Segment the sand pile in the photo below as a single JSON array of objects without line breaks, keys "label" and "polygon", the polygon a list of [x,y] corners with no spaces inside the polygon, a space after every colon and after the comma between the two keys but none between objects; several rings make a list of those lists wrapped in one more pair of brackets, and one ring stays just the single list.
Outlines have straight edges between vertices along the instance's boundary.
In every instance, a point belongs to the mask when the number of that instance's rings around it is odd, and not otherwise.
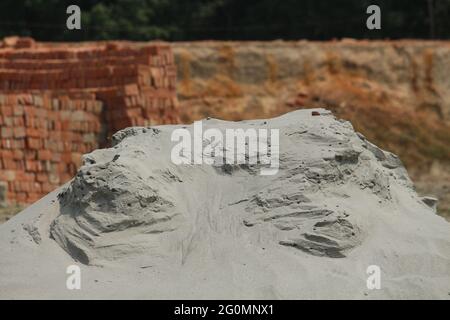
[{"label": "sand pile", "polygon": [[[338,120],[325,109],[296,111],[274,119],[233,122],[209,119],[203,121],[203,128],[279,129],[279,171],[273,175],[260,175],[263,164],[222,164],[214,160],[211,164],[174,164],[170,157],[174,144],[170,139],[174,129],[185,128],[194,134],[192,126],[135,127],[117,132],[113,148],[98,150],[84,156],[84,163],[73,180],[0,227],[0,297],[71,298],[425,298],[449,299],[450,290],[450,225],[435,213],[433,198],[420,198],[416,193],[400,160],[394,155],[380,149],[355,132],[349,122]],[[65,288],[66,269],[69,264],[81,265],[83,289],[71,291]],[[367,286],[367,268],[372,265],[379,266],[381,289],[371,290]],[[213,142],[203,139],[203,146]]]}]

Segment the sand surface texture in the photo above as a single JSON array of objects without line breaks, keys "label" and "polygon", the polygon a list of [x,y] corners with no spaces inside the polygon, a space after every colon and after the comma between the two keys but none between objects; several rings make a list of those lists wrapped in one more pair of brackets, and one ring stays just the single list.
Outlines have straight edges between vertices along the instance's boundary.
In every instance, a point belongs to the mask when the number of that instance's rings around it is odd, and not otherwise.
[{"label": "sand surface texture", "polygon": [[[73,299],[81,298],[196,299],[317,299],[450,298],[450,224],[435,214],[433,199],[418,196],[402,164],[395,155],[380,149],[355,132],[349,122],[338,120],[326,109],[295,111],[274,119],[233,122],[209,119],[203,121],[204,128],[279,129],[280,168],[276,175],[260,175],[261,165],[226,164],[176,165],[170,160],[173,143],[170,136],[175,128],[193,129],[192,125],[141,127],[128,128],[115,134],[113,148],[97,150],[84,156],[82,167],[71,181],[0,226],[0,298]],[[67,267],[74,264],[81,266],[81,290],[66,289]],[[379,265],[381,289],[371,290],[366,286],[369,265]]]}]

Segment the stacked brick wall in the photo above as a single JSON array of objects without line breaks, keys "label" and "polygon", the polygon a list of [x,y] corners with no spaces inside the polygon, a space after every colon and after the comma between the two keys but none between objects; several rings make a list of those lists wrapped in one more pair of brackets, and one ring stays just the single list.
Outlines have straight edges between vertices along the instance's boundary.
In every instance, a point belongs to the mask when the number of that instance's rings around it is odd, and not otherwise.
[{"label": "stacked brick wall", "polygon": [[109,137],[116,131],[129,126],[174,123],[178,122],[178,114],[175,88],[176,74],[171,48],[167,44],[159,43],[140,45],[125,43],[86,44],[78,46],[35,43],[32,39],[5,39],[0,46],[0,182],[6,188],[6,200],[10,203],[32,203],[71,178],[80,164],[82,155],[97,148],[107,146]]},{"label": "stacked brick wall", "polygon": [[0,153],[0,180],[8,184],[6,199],[10,202],[22,203],[35,201],[72,177],[80,163],[82,154],[99,147],[104,138],[102,122],[102,103],[92,98],[93,94],[74,98],[64,97],[55,98],[49,93],[37,93],[33,94],[0,94],[0,136],[1,140]]}]

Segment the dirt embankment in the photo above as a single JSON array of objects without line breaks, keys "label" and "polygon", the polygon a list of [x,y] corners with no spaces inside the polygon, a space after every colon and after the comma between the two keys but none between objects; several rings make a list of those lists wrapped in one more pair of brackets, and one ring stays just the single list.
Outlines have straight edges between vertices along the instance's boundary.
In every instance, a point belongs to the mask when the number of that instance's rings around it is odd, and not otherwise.
[{"label": "dirt embankment", "polygon": [[332,42],[310,42],[306,41],[290,42],[209,42],[175,43],[173,47],[177,64],[178,80],[177,89],[183,123],[209,116],[232,120],[272,117],[295,109],[307,107],[325,107],[332,110],[338,117],[351,120],[355,128],[381,147],[398,154],[407,167],[420,193],[434,194],[440,198],[439,212],[450,217],[450,133],[450,41],[363,41],[345,40]]}]

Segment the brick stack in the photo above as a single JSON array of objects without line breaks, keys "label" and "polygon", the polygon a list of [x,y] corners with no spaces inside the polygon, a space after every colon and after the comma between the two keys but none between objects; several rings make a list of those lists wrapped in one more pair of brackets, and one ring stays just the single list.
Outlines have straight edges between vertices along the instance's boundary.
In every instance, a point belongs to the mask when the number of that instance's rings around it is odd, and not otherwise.
[{"label": "brick stack", "polygon": [[82,154],[99,147],[101,142],[104,138],[102,122],[102,103],[94,99],[92,94],[75,97],[52,97],[51,92],[22,94],[10,93],[0,95],[0,180],[8,184],[6,199],[10,202],[26,203],[35,201],[72,177],[80,163]]},{"label": "brick stack", "polygon": [[35,43],[32,39],[8,39],[0,44],[0,182],[7,185],[6,199],[11,203],[32,203],[72,177],[80,164],[82,154],[107,145],[109,135],[128,126],[178,123],[178,114],[175,88],[176,74],[171,48],[167,44],[159,43],[140,46],[128,43],[87,44],[79,46]]}]

